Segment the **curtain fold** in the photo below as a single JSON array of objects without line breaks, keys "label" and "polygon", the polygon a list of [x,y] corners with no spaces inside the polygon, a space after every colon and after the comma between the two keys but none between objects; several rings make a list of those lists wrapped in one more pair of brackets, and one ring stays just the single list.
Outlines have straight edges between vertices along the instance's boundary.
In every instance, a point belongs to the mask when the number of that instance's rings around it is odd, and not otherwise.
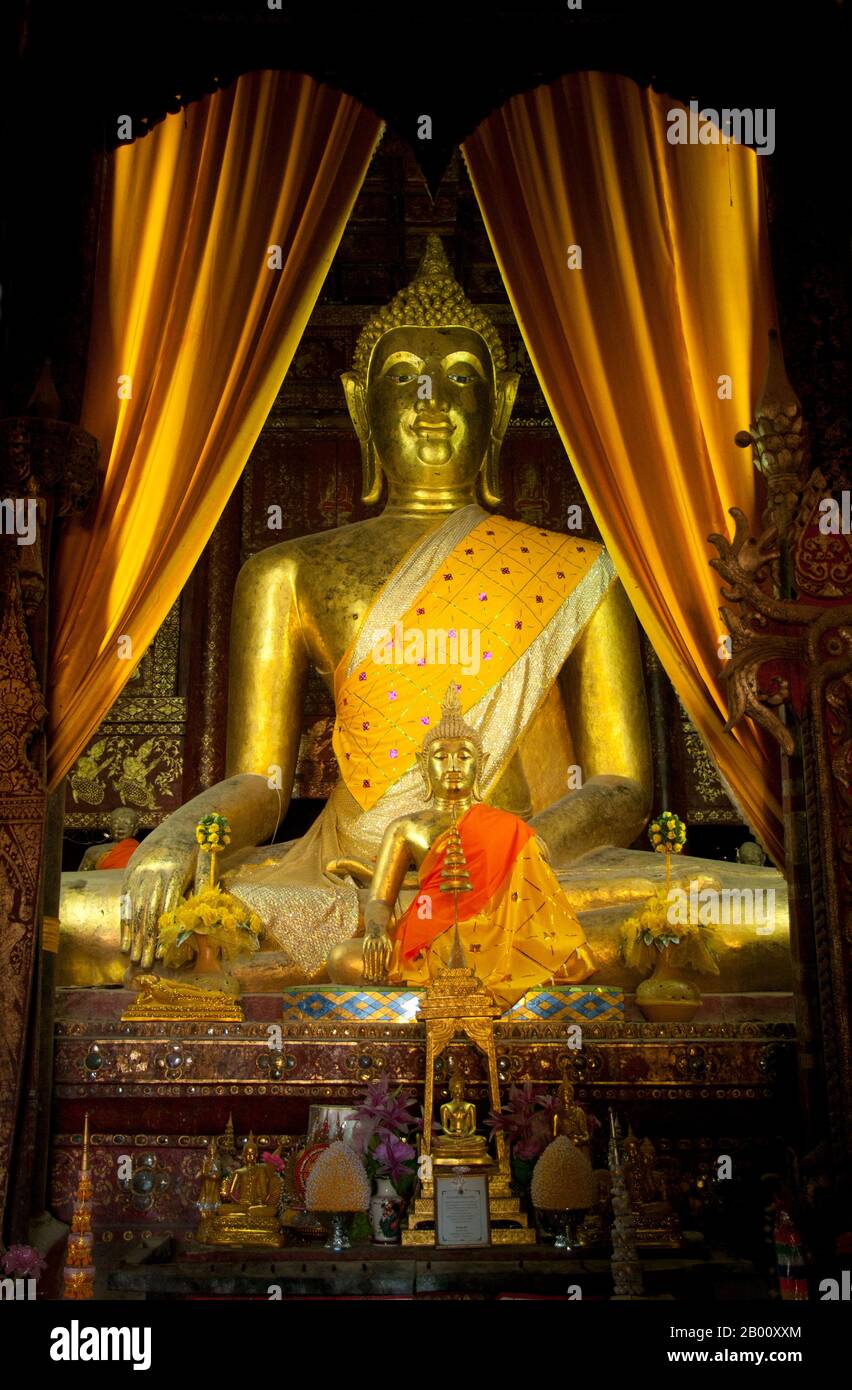
[{"label": "curtain fold", "polygon": [[380,120],[357,101],[299,74],[264,71],[243,75],[230,87],[169,116],[146,136],[110,156],[81,425],[100,440],[103,482],[95,517],[66,523],[55,568],[49,760],[51,788],[67,773],[121,690],[180,593],[237,482],[281,385],[330,266],[382,129]]},{"label": "curtain fold", "polygon": [[721,599],[707,534],[731,531],[727,508],[736,504],[754,516],[757,480],[749,453],[734,446],[734,434],[748,425],[765,370],[774,306],[758,156],[740,145],[669,145],[667,114],[677,103],[617,75],[581,72],[512,99],[482,123],[462,148],[483,218],[534,368],[597,524],[645,630],[742,814],[777,864],[784,862],[777,753],[752,723],[725,734],[726,698],[720,672]]}]

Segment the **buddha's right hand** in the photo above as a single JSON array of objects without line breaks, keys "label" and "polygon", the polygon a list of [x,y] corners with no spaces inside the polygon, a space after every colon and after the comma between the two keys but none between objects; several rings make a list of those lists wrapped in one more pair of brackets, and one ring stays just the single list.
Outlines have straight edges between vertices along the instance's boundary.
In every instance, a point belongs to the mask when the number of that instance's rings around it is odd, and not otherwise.
[{"label": "buddha's right hand", "polygon": [[157,952],[159,919],[162,914],[175,909],[194,877],[198,853],[196,842],[185,845],[159,842],[150,837],[133,854],[125,875],[122,898],[120,946],[123,953],[129,953],[131,962],[141,964],[143,969],[150,969]]}]

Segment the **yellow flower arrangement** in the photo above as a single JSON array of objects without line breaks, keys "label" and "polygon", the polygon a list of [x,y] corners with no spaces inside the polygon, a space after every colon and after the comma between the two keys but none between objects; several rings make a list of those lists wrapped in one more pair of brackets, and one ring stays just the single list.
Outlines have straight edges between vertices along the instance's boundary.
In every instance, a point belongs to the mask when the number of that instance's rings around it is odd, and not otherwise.
[{"label": "yellow flower arrangement", "polygon": [[231,960],[242,954],[249,954],[259,949],[259,938],[262,927],[261,919],[236,898],[218,888],[208,887],[185,900],[178,908],[161,916],[158,925],[164,963],[171,968],[178,968],[197,955],[197,948],[193,940],[194,936],[208,936],[224,958]]},{"label": "yellow flower arrangement", "polygon": [[662,853],[682,853],[686,838],[686,824],[671,811],[663,811],[649,826],[648,835],[655,852]]},{"label": "yellow flower arrangement", "polygon": [[688,966],[698,971],[719,974],[715,951],[715,939],[712,930],[705,925],[689,921],[671,922],[672,908],[670,890],[664,886],[647,900],[639,910],[621,924],[621,952],[625,963],[629,968],[646,969],[652,967],[658,958],[656,953],[669,948],[671,961],[675,964]]},{"label": "yellow flower arrangement", "polygon": [[230,826],[227,818],[216,813],[211,813],[202,818],[196,826],[196,839],[201,849],[207,851],[214,849],[218,850],[230,844]]}]

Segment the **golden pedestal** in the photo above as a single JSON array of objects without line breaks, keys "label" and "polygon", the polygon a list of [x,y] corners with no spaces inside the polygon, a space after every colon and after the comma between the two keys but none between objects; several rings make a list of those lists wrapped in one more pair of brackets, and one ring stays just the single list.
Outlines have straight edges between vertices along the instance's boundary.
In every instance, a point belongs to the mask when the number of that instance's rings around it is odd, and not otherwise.
[{"label": "golden pedestal", "polygon": [[[521,1209],[520,1199],[512,1194],[509,1181],[494,1164],[489,1163],[488,1180],[490,1238],[491,1245],[536,1244],[536,1232],[528,1227],[528,1217]],[[434,1246],[436,1241],[435,1198],[434,1180],[426,1180],[421,1185],[419,1194],[414,1200],[401,1233],[402,1246]],[[432,1171],[439,1176],[452,1176],[454,1165],[446,1166],[446,1175],[436,1171],[445,1164],[434,1162]],[[478,1173],[484,1171],[484,1164],[473,1169]]]},{"label": "golden pedestal", "polygon": [[496,1136],[497,1160],[492,1162],[485,1148],[472,1138],[468,1143],[439,1141],[436,1149],[432,1136],[435,1061],[457,1034],[466,1035],[486,1057],[491,1105],[496,1111],[501,1107],[494,1032],[494,1017],[500,1013],[493,999],[472,968],[465,966],[457,931],[449,964],[440,970],[429,987],[417,1017],[426,1024],[426,1068],[422,1154],[431,1156],[433,1177],[423,1181],[401,1234],[402,1245],[434,1245],[436,1241],[434,1178],[443,1167],[448,1177],[463,1167],[487,1175],[491,1244],[535,1244],[535,1232],[529,1228],[519,1200],[511,1191],[509,1156],[505,1133],[499,1130]]}]

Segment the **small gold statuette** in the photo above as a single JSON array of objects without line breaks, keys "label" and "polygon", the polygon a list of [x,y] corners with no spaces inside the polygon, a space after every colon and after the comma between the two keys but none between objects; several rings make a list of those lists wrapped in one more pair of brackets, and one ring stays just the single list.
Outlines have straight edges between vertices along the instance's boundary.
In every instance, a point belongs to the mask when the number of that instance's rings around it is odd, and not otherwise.
[{"label": "small gold statuette", "polygon": [[565,1068],[559,1094],[558,1107],[554,1118],[553,1138],[561,1135],[570,1139],[585,1156],[590,1160],[590,1135],[586,1113],[574,1100],[574,1086],[567,1068]]},{"label": "small gold statuette", "polygon": [[[219,1204],[214,1213],[202,1221],[205,1244],[239,1246],[261,1245],[279,1247],[284,1243],[278,1217],[280,1193],[280,1179],[272,1166],[258,1160],[258,1145],[251,1132],[245,1144],[242,1165],[222,1182],[219,1194]],[[209,1153],[202,1185],[203,1200],[207,1201],[212,1191],[212,1158]]]},{"label": "small gold statuette", "polygon": [[219,1207],[222,1181],[226,1171],[218,1153],[219,1140],[214,1136],[209,1139],[207,1151],[201,1171],[199,1193],[196,1204],[201,1215],[195,1236],[200,1244],[210,1243],[215,1217]]},{"label": "small gold statuette", "polygon": [[636,1220],[636,1243],[642,1247],[678,1249],[682,1244],[680,1221],[669,1200],[665,1175],[659,1170],[655,1148],[648,1137],[640,1143],[630,1127],[624,1143],[623,1172]]},{"label": "small gold statuette", "polygon": [[153,1020],[191,1021],[200,1019],[228,1022],[243,1022],[245,1017],[239,1001],[230,994],[182,982],[169,980],[152,974],[138,976],[136,982],[140,988],[137,997],[122,1015],[122,1022]]},{"label": "small gold statuette", "polygon": [[432,1155],[435,1165],[462,1166],[490,1165],[492,1161],[487,1151],[485,1137],[476,1133],[476,1107],[464,1098],[464,1082],[461,1073],[456,1071],[452,1074],[450,1082],[450,1100],[440,1106],[440,1120],[443,1132],[432,1139]]}]

